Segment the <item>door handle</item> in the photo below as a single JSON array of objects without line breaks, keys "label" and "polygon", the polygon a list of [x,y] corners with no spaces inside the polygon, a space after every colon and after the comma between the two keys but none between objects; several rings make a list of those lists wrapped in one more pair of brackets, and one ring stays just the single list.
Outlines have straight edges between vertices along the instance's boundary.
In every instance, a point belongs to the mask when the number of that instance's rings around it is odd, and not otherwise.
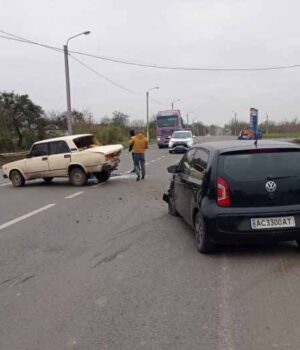
[{"label": "door handle", "polygon": [[48,160],[48,157],[44,157],[43,156],[42,161],[44,161]]},{"label": "door handle", "polygon": [[64,155],[64,158],[71,158],[71,155]]}]

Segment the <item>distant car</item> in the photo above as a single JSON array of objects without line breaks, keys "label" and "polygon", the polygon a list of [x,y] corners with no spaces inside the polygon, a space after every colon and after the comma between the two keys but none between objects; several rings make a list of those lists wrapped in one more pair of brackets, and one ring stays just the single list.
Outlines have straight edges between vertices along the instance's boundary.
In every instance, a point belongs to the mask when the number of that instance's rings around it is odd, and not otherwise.
[{"label": "distant car", "polygon": [[193,136],[191,131],[179,130],[181,131],[176,131],[173,133],[169,142],[169,153],[182,152],[186,152],[189,148],[193,146]]},{"label": "distant car", "polygon": [[261,131],[257,131],[257,133],[254,132],[251,128],[247,128],[240,131],[238,138],[238,140],[253,140],[258,139],[258,140],[262,139],[262,135]]},{"label": "distant car", "polygon": [[201,144],[201,146],[190,149],[183,157],[179,165],[175,165],[168,168],[168,172],[173,174],[169,190],[164,196],[164,200],[168,202],[169,213],[174,216],[179,215],[194,228],[196,245],[200,253],[208,253],[214,251],[218,243],[260,242],[266,240],[290,241],[295,240],[300,247],[300,147],[289,143],[266,141],[261,141],[256,144],[252,141],[225,141]]},{"label": "distant car", "polygon": [[54,177],[68,177],[72,185],[77,186],[82,186],[86,184],[89,177],[94,176],[101,182],[108,180],[112,172],[117,166],[120,161],[120,156],[123,146],[121,145],[114,145],[100,146],[100,144],[92,134],[82,134],[44,140],[34,143],[25,159],[20,160],[3,165],[4,178],[9,178],[15,187],[20,187],[24,185],[25,181],[39,178],[43,178],[46,183],[50,183]]}]

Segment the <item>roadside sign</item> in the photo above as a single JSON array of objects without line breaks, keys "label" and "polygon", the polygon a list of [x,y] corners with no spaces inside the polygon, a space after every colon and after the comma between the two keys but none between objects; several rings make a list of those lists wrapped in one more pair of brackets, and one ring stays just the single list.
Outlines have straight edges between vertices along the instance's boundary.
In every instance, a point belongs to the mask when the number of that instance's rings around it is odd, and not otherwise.
[{"label": "roadside sign", "polygon": [[252,130],[256,133],[257,133],[258,125],[258,109],[252,108],[250,108],[250,126]]}]

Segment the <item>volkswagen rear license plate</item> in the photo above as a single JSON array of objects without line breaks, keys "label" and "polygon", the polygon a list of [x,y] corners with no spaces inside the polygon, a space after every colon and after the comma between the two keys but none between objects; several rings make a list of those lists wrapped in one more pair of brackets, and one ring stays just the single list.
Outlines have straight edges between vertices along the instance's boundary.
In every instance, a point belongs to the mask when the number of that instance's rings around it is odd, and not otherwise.
[{"label": "volkswagen rear license plate", "polygon": [[282,217],[262,218],[252,218],[251,221],[251,226],[253,230],[258,230],[282,228],[288,228],[295,227],[296,225],[294,216],[290,216],[288,217]]}]

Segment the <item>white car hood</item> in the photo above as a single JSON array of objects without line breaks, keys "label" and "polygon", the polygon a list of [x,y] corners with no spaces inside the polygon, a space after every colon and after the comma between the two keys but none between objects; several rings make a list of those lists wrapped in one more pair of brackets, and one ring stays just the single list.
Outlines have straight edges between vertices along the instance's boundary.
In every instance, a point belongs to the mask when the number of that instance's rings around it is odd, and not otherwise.
[{"label": "white car hood", "polygon": [[81,152],[99,153],[105,154],[109,154],[121,151],[122,149],[123,151],[123,146],[120,144],[116,144],[118,145],[112,145],[98,146],[87,149]]}]

